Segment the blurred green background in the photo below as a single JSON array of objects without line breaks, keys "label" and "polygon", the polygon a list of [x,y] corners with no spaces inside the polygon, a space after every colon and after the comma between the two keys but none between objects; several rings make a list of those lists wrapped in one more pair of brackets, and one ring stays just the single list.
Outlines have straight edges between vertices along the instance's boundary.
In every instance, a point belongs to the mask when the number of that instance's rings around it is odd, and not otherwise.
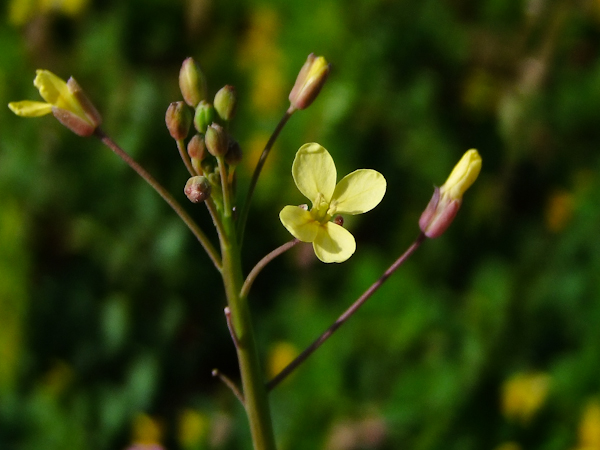
[{"label": "blurred green background", "polygon": [[[304,202],[289,172],[295,152],[305,142],[318,141],[332,153],[340,176],[358,168],[377,168],[388,180],[387,196],[373,212],[346,220],[358,243],[357,253],[344,265],[318,263],[309,245],[296,247],[262,272],[250,296],[265,364],[271,371],[310,343],[418,236],[417,220],[433,194],[466,149],[478,148],[484,167],[451,228],[441,238],[427,242],[366,306],[271,396],[274,422],[281,449],[446,449],[600,449],[600,153],[600,1],[596,0],[395,0],[220,1],[208,0],[5,0],[0,25],[0,102],[40,98],[32,83],[37,68],[77,78],[104,116],[104,129],[185,204],[212,237],[206,208],[190,205],[182,194],[187,175],[163,121],[168,103],[181,99],[176,78],[184,57],[196,57],[207,75],[211,94],[227,83],[237,86],[240,107],[232,129],[246,156],[238,171],[238,198],[243,198],[253,163],[287,106],[287,95],[308,53],[323,54],[334,67],[325,87],[313,106],[294,115],[282,134],[258,185],[244,246],[246,269],[290,237],[277,218],[282,206]],[[27,119],[0,107],[0,450],[97,450],[160,445],[168,449],[249,449],[249,434],[243,410],[231,393],[210,375],[214,367],[237,380],[235,353],[223,317],[224,298],[218,274],[186,228],[150,188],[96,140],[79,138],[50,117]]]}]

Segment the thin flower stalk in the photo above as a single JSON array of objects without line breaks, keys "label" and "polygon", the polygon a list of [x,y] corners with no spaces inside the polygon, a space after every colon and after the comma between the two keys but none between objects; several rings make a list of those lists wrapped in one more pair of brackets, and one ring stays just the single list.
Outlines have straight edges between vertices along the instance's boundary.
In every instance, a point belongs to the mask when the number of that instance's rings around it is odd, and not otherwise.
[{"label": "thin flower stalk", "polygon": [[363,305],[404,262],[417,250],[426,237],[422,232],[413,243],[383,274],[383,275],[364,292],[335,322],[320,336],[295,359],[271,380],[266,384],[269,391],[273,389],[289,375],[313,353]]},{"label": "thin flower stalk", "polygon": [[217,251],[204,233],[183,208],[164,187],[157,182],[153,177],[122,149],[107,135],[99,128],[94,131],[97,137],[126,163],[155,190],[176,213],[182,220],[194,235],[200,243],[217,269],[221,272],[222,268],[221,259]]},{"label": "thin flower stalk", "polygon": [[237,228],[240,242],[243,242],[245,227],[253,194],[263,167],[270,152],[277,138],[294,111],[291,108],[285,113],[270,137],[263,150],[255,168],[252,178],[248,187],[247,195],[239,216]]},{"label": "thin flower stalk", "polygon": [[240,297],[244,298],[247,297],[253,283],[257,277],[260,272],[265,268],[267,264],[296,245],[300,242],[298,239],[294,239],[282,245],[268,254],[259,261],[247,276],[240,293]]}]

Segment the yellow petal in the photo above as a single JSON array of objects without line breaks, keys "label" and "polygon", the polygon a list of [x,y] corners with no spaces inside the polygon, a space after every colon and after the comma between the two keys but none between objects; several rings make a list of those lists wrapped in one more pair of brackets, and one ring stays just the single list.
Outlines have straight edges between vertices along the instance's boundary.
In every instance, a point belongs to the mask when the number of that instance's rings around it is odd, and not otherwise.
[{"label": "yellow petal", "polygon": [[26,100],[24,101],[12,102],[8,104],[9,108],[17,115],[24,117],[37,117],[42,116],[48,114],[52,112],[52,105],[48,103],[43,102],[31,101]]},{"label": "yellow petal", "polygon": [[293,178],[300,192],[314,203],[321,197],[326,203],[330,200],[335,188],[337,175],[335,165],[333,159],[326,149],[315,143],[309,143],[304,145],[299,149],[293,163],[292,170]]},{"label": "yellow petal", "polygon": [[346,261],[355,252],[356,248],[355,240],[352,234],[344,228],[332,222],[328,222],[319,227],[317,235],[313,243],[313,247],[316,255],[322,262],[329,263],[340,263]]},{"label": "yellow petal", "polygon": [[362,214],[372,209],[380,203],[386,191],[386,180],[379,172],[369,169],[359,169],[344,177],[336,186],[331,202],[331,206],[335,206],[335,214]]},{"label": "yellow petal", "polygon": [[34,84],[38,89],[42,98],[55,107],[69,111],[84,120],[88,121],[87,117],[80,103],[75,97],[64,80],[47,70],[37,70]]},{"label": "yellow petal", "polygon": [[36,77],[34,81],[34,86],[39,89],[40,94],[45,101],[55,106],[62,107],[65,109],[63,105],[58,105],[57,103],[61,97],[69,95],[69,91],[66,82],[48,70],[36,70]]},{"label": "yellow petal", "polygon": [[297,206],[285,206],[280,213],[280,219],[285,228],[295,237],[301,241],[306,242],[312,242],[315,240],[320,224],[316,222],[310,213],[302,208]]},{"label": "yellow petal", "polygon": [[453,169],[447,180],[440,189],[441,195],[448,196],[453,199],[461,199],[464,193],[474,182],[480,173],[482,161],[480,156],[476,149],[471,149],[466,152],[458,163]]}]

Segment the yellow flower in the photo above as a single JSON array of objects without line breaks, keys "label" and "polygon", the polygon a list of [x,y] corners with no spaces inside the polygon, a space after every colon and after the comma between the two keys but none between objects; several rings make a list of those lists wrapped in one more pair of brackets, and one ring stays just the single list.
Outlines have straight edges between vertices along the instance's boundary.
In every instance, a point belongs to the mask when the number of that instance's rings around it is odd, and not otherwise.
[{"label": "yellow flower", "polygon": [[600,448],[600,403],[596,400],[591,400],[586,406],[579,425],[579,448],[587,448],[596,449]]},{"label": "yellow flower", "polygon": [[441,188],[435,188],[434,194],[426,209],[422,214],[419,223],[422,232],[429,238],[434,238],[440,236],[448,227],[454,219],[462,203],[462,198],[465,192],[473,183],[480,173],[482,161],[480,156],[476,149],[471,149],[465,153],[459,162],[454,168],[447,180]]},{"label": "yellow flower", "polygon": [[527,424],[543,404],[549,391],[551,378],[547,373],[517,373],[508,379],[503,385],[502,400],[502,411],[506,418],[519,421],[523,424]]},{"label": "yellow flower", "polygon": [[48,70],[37,70],[34,82],[45,102],[27,100],[9,103],[9,107],[15,114],[25,117],[37,117],[51,113],[64,125],[72,131],[81,136],[90,136],[101,123],[100,114],[85,95],[75,80],[71,78],[66,82]]},{"label": "yellow flower", "polygon": [[385,194],[386,186],[385,178],[378,171],[367,169],[357,170],[346,176],[336,185],[337,174],[333,159],[326,149],[314,142],[302,146],[297,152],[292,169],[293,178],[300,192],[313,203],[310,211],[300,206],[286,206],[280,213],[281,222],[291,234],[301,241],[312,243],[316,256],[325,263],[346,261],[354,252],[356,247],[354,238],[351,233],[338,224],[330,221],[337,214],[359,214],[369,211],[379,204]]}]

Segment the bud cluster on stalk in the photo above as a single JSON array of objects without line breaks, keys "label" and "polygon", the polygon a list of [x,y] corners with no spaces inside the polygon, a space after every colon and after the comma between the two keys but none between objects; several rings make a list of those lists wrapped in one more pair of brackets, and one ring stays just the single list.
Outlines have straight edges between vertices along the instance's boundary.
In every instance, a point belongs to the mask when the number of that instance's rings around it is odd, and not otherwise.
[{"label": "bud cluster on stalk", "polygon": [[[182,64],[179,75],[179,86],[183,99],[169,104],[165,118],[167,129],[180,148],[185,148],[187,152],[182,152],[182,157],[188,168],[191,177],[186,184],[184,191],[187,197],[194,203],[202,202],[211,197],[219,207],[223,188],[222,183],[231,183],[235,175],[235,168],[243,156],[238,142],[230,136],[227,130],[228,123],[234,118],[237,106],[237,96],[235,88],[228,84],[217,92],[212,103],[209,101],[207,79],[200,66],[193,58],[189,57]],[[228,172],[227,180],[222,180],[219,164],[225,164]],[[194,132],[186,146],[185,142],[193,127]]]}]

